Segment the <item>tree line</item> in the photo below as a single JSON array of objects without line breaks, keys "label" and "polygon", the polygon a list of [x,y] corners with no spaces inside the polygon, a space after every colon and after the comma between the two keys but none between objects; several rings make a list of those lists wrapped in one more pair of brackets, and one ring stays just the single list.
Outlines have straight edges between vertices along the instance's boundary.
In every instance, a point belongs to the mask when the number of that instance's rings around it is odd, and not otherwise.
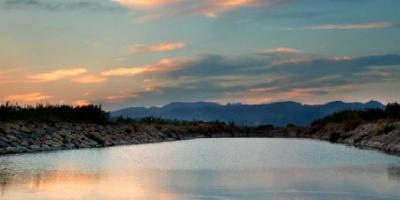
[{"label": "tree line", "polygon": [[321,119],[316,120],[311,124],[316,125],[323,125],[330,122],[338,123],[345,122],[353,122],[372,121],[376,120],[385,119],[399,120],[400,118],[400,104],[398,103],[390,103],[386,105],[385,109],[378,109],[356,110],[346,110],[334,113]]},{"label": "tree line", "polygon": [[20,106],[17,104],[13,104],[7,103],[0,106],[0,121],[27,120],[37,121],[56,122],[82,122],[101,123],[105,123],[109,121],[109,113],[103,110],[100,105],[86,105],[82,106],[62,105],[48,105],[38,104],[34,106]]}]

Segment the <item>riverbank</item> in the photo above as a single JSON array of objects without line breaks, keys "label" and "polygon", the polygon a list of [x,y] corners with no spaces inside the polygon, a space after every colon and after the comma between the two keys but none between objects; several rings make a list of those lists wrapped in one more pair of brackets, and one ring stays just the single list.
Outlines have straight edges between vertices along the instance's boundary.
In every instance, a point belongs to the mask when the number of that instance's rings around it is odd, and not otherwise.
[{"label": "riverbank", "polygon": [[212,123],[194,123],[179,125],[170,124],[120,123],[103,125],[91,123],[54,123],[36,122],[16,121],[10,122],[0,123],[0,155],[6,154],[25,153],[44,151],[49,151],[88,148],[96,148],[119,145],[138,144],[151,143],[199,138],[228,137],[265,137],[286,136],[296,132],[300,132],[299,128],[293,127],[292,129],[282,128],[263,127],[258,129],[238,127],[233,125]]},{"label": "riverbank", "polygon": [[311,128],[309,134],[305,137],[329,141],[335,143],[343,144],[359,148],[366,149],[370,149],[377,150],[383,152],[400,156],[400,121],[396,120],[377,120],[372,122],[352,123],[329,123],[323,126],[315,126]]},{"label": "riverbank", "polygon": [[245,137],[270,137],[293,138],[310,138],[344,144],[361,148],[373,149],[392,154],[400,155],[400,121],[396,121],[380,120],[382,121],[368,122],[357,124],[335,123],[329,123],[322,126],[303,127],[295,126],[289,126],[282,128],[278,128],[270,126],[263,126],[254,128],[242,127],[221,123],[199,123],[178,124],[112,123],[103,125],[92,123],[61,123],[18,121],[0,123],[0,155],[9,154],[38,152],[87,148],[97,148],[120,145],[152,143],[200,138]]}]

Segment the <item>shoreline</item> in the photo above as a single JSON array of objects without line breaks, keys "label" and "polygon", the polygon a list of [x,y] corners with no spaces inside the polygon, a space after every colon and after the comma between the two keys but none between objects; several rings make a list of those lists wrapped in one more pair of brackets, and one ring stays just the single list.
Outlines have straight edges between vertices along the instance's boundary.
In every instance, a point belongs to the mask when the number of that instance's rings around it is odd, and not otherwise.
[{"label": "shoreline", "polygon": [[[108,147],[126,145],[159,143],[164,142],[196,139],[205,138],[298,138],[320,140],[338,144],[342,144],[362,149],[374,150],[388,154],[400,156],[400,121],[392,122],[380,121],[365,123],[359,125],[350,130],[343,124],[329,124],[322,127],[302,127],[298,126],[276,127],[265,126],[249,128],[250,127],[240,127],[224,124],[217,124],[203,123],[184,125],[160,124],[134,124],[124,123],[103,125],[87,123],[70,123],[62,122],[56,123],[36,122],[32,123],[22,121],[12,122],[0,123],[0,156],[13,154],[47,152],[63,150],[67,150]],[[389,124],[395,124],[395,128],[388,133],[382,132]]]}]

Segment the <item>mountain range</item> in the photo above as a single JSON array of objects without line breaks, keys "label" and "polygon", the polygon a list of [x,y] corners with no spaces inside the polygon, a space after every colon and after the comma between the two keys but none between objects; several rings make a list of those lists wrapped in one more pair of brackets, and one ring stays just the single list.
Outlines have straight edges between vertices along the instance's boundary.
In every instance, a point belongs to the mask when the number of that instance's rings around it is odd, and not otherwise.
[{"label": "mountain range", "polygon": [[274,103],[253,105],[241,104],[228,104],[224,105],[208,102],[201,102],[185,103],[179,102],[171,103],[161,107],[133,107],[111,112],[111,117],[115,118],[120,116],[127,117],[134,119],[148,117],[157,117],[165,119],[187,120],[216,121],[233,122],[237,124],[251,126],[264,125],[285,126],[289,124],[302,125],[308,125],[315,120],[336,112],[349,109],[356,110],[361,110],[375,108],[384,109],[385,106],[381,103],[376,101],[370,101],[366,103],[358,103],[360,102],[349,103],[337,101],[319,105],[307,105],[290,101],[288,102],[280,102]]}]

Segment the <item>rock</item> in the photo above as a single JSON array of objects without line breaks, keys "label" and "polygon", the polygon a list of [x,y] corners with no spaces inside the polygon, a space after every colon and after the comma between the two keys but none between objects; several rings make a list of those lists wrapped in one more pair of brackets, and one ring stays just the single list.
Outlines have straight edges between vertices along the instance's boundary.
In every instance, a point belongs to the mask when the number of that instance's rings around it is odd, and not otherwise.
[{"label": "rock", "polygon": [[44,129],[38,129],[36,130],[31,134],[33,138],[40,138],[44,136],[45,134],[46,136],[46,130]]},{"label": "rock", "polygon": [[10,144],[5,141],[0,139],[0,148],[5,148],[9,146],[9,145]]}]

